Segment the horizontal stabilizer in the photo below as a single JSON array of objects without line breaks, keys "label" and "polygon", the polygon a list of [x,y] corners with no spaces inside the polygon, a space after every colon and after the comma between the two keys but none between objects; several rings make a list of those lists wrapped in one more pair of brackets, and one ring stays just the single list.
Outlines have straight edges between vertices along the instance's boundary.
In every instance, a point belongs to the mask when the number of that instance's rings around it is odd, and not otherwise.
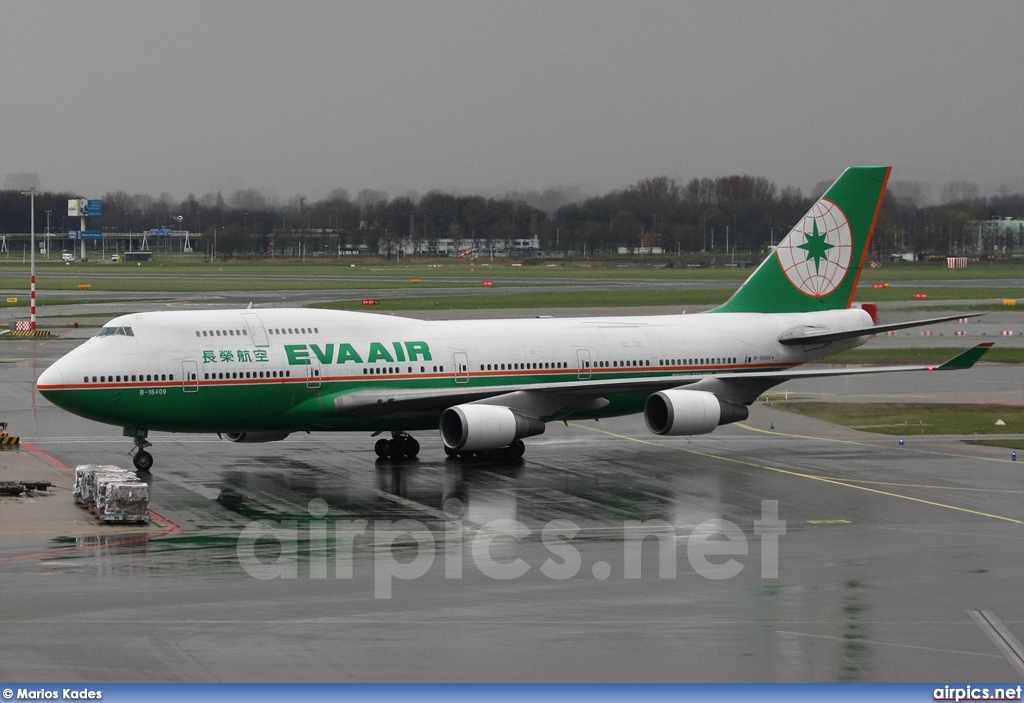
[{"label": "horizontal stabilizer", "polygon": [[808,332],[803,328],[786,332],[779,336],[778,341],[787,346],[826,343],[898,330],[953,321],[955,320],[980,316],[987,313],[970,313],[906,322],[885,324],[851,330],[835,331],[822,330]]}]

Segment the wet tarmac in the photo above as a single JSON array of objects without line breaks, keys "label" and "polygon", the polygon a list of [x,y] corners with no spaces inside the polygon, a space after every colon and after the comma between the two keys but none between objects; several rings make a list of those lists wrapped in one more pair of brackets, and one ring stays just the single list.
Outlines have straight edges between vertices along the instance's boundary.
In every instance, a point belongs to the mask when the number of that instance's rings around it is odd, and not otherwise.
[{"label": "wet tarmac", "polygon": [[[90,524],[70,502],[71,470],[78,463],[129,464],[130,443],[118,431],[59,411],[35,393],[34,380],[49,361],[75,344],[70,340],[2,345],[0,415],[26,446],[0,455],[0,475],[46,471],[59,479],[50,496],[0,499],[0,678],[41,681],[823,681],[1020,680],[1024,672],[978,621],[983,610],[1011,637],[1024,638],[1024,462],[1012,463],[1008,450],[964,444],[958,438],[892,437],[855,432],[756,404],[749,421],[697,438],[660,438],[648,433],[641,418],[550,425],[544,435],[529,439],[523,461],[445,461],[437,433],[419,433],[421,458],[396,465],[376,460],[369,435],[297,435],[279,443],[240,445],[203,435],[153,434],[152,507],[159,519],[145,529]],[[985,364],[966,372],[811,381],[788,386],[795,393],[955,396],[1024,404],[1024,386],[1015,367]],[[35,509],[46,510],[46,529],[9,530]]]}]

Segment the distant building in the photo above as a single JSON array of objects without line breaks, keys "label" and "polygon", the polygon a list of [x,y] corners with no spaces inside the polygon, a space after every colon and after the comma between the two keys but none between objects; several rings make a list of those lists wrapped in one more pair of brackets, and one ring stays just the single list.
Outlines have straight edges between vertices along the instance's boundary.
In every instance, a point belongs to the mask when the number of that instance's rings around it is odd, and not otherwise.
[{"label": "distant building", "polygon": [[[508,241],[504,240],[439,238],[435,239],[421,239],[413,240],[406,237],[399,240],[390,241],[390,249],[392,253],[400,252],[404,256],[417,254],[431,256],[454,256],[467,255],[470,251],[478,257],[492,256],[512,256],[529,253],[534,253],[540,250],[539,238],[515,239]],[[378,250],[381,255],[388,254],[389,242],[383,238],[379,242]]]},{"label": "distant building", "polygon": [[1005,217],[986,220],[973,221],[970,226],[975,233],[975,254],[980,255],[1005,256],[1024,250],[1024,219]]}]

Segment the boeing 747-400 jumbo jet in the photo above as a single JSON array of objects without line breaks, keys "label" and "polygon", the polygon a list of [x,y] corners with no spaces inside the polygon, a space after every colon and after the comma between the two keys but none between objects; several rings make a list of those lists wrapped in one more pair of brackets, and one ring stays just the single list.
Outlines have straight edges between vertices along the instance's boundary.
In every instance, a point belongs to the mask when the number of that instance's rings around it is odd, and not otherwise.
[{"label": "boeing 747-400 jumbo jet", "polygon": [[[392,435],[375,442],[378,456],[393,459],[417,456],[419,444],[408,431],[438,429],[448,457],[499,450],[516,458],[524,454],[523,438],[543,433],[549,421],[591,419],[642,413],[650,431],[660,435],[697,435],[748,417],[748,407],[766,390],[792,378],[931,369],[925,366],[796,369],[801,365],[863,344],[875,333],[956,319],[960,315],[879,326],[867,311],[851,307],[891,168],[855,167],[847,169],[725,304],[703,314],[654,316],[468,321],[425,321],[372,314],[308,309],[256,309],[128,314],[111,320],[93,337],[46,369],[38,380],[38,390],[55,405],[86,418],[122,427],[135,443],[134,466],[142,472],[151,469],[148,431],[219,433],[236,442],[280,441],[293,432],[356,431]],[[983,344],[934,369],[967,369],[992,345]]]}]

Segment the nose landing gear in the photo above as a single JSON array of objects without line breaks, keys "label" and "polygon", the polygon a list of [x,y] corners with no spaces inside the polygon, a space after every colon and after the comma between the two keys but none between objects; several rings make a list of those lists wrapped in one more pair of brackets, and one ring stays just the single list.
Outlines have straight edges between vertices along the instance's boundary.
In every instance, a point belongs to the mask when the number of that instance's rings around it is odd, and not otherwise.
[{"label": "nose landing gear", "polygon": [[148,434],[148,429],[124,428],[124,434],[128,436],[133,436],[134,448],[130,454],[134,453],[133,460],[133,464],[138,472],[148,472],[151,468],[154,461],[152,455],[145,449],[153,445],[147,440]]}]

